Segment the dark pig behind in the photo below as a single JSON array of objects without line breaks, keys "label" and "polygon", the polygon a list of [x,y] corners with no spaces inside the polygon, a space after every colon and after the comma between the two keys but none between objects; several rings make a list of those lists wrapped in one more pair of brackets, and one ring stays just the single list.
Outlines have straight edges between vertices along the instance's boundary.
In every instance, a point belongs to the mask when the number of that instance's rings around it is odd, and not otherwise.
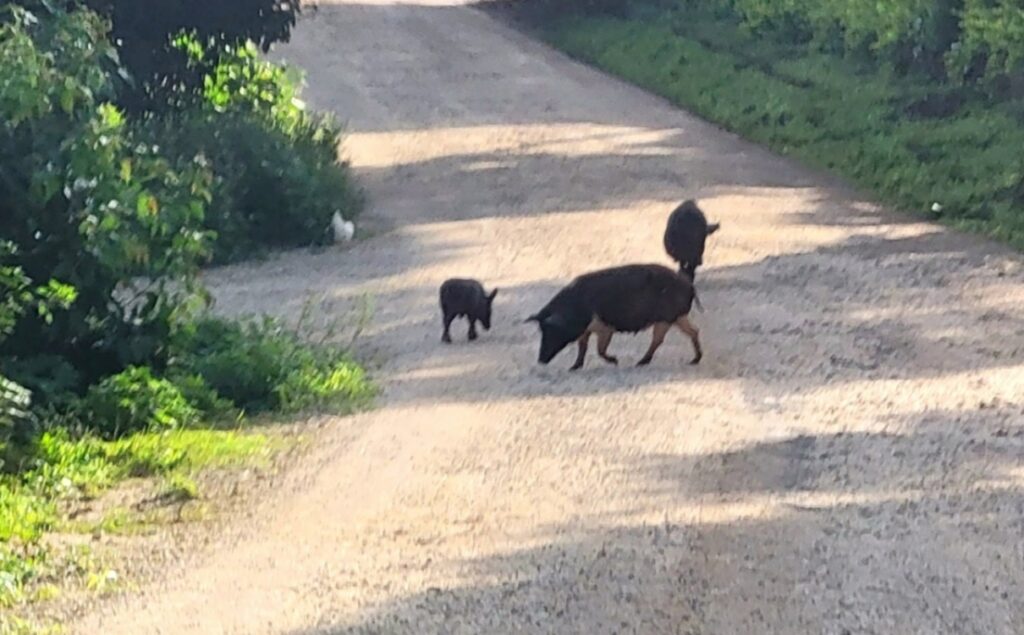
[{"label": "dark pig behind", "polygon": [[675,326],[688,335],[696,353],[691,363],[698,364],[702,357],[698,330],[687,318],[696,297],[692,282],[670,269],[658,264],[633,264],[596,271],[579,276],[555,295],[545,307],[527,320],[539,323],[542,337],[538,361],[546,365],[571,342],[578,342],[578,356],[571,370],[582,368],[591,334],[598,335],[598,353],[607,362],[617,364],[618,360],[607,352],[614,332],[636,333],[654,326],[651,344],[638,365],[648,365],[670,329]]},{"label": "dark pig behind", "polygon": [[442,342],[451,343],[450,326],[455,317],[465,317],[469,322],[468,339],[471,341],[477,339],[476,322],[480,322],[485,330],[489,330],[491,325],[492,305],[499,290],[495,289],[488,294],[480,282],[472,279],[453,278],[445,281],[440,288],[440,301],[443,317],[443,329]]},{"label": "dark pig behind", "polygon": [[691,281],[695,280],[696,269],[703,264],[706,238],[716,232],[720,227],[719,223],[710,224],[694,200],[686,200],[675,209],[669,216],[664,237],[664,246],[669,256],[679,264],[680,272],[687,274]]}]

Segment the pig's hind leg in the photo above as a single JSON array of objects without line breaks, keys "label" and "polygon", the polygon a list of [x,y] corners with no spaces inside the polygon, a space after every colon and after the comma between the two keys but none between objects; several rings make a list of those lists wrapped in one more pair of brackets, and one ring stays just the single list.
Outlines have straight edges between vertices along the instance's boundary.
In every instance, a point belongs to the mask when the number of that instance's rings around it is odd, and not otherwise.
[{"label": "pig's hind leg", "polygon": [[695,325],[689,320],[688,316],[684,315],[677,320],[675,324],[678,328],[690,338],[696,354],[689,364],[696,365],[701,361],[703,354],[699,338],[699,331]]},{"label": "pig's hind leg", "polygon": [[608,354],[608,348],[614,334],[614,330],[606,325],[601,325],[601,328],[597,331],[598,341],[598,353],[601,358],[610,364],[614,365],[618,365],[618,359],[614,356]]}]

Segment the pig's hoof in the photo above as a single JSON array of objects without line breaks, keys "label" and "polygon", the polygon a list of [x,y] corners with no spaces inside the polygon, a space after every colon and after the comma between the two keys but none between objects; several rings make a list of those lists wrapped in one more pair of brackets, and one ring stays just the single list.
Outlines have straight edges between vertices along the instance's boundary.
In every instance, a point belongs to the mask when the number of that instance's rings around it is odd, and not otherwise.
[{"label": "pig's hoof", "polygon": [[441,341],[446,344],[451,344],[452,340],[450,336],[446,334],[442,336]]},{"label": "pig's hoof", "polygon": [[576,371],[582,368],[583,364],[581,363],[577,363],[573,365],[569,368],[570,372],[572,372]]},{"label": "pig's hoof", "polygon": [[470,332],[468,336],[468,340],[470,341],[474,341],[478,339],[478,334],[474,332]]},{"label": "pig's hoof", "polygon": [[637,367],[641,367],[646,366],[651,363],[652,359],[650,358],[643,358],[637,363]]},{"label": "pig's hoof", "polygon": [[690,365],[698,365],[701,361],[703,356],[702,352],[695,355],[695,357],[690,361]]},{"label": "pig's hoof", "polygon": [[612,365],[618,365],[618,360],[616,357],[612,356],[602,356],[602,360],[603,359],[608,363]]}]

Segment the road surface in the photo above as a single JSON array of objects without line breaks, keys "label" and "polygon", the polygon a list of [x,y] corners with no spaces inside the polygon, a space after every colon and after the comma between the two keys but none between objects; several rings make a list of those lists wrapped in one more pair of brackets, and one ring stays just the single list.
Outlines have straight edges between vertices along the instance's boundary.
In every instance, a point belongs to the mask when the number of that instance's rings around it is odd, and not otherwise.
[{"label": "road surface", "polygon": [[[640,91],[569,60],[469,7],[445,4],[359,4],[340,1],[309,12],[279,56],[307,68],[310,106],[335,112],[350,126],[344,149],[368,191],[373,237],[354,246],[217,270],[208,276],[222,312],[266,312],[294,319],[312,298],[320,325],[343,316],[367,297],[376,307],[360,351],[380,361],[381,407],[372,413],[330,421],[311,453],[256,510],[157,583],[102,607],[74,627],[87,634],[575,633],[766,634],[1007,634],[1024,632],[1024,275],[1020,259],[999,246],[889,213],[825,175],[794,165]],[[704,363],[691,368],[689,342],[673,332],[650,368],[634,369],[648,338],[620,336],[611,345],[624,366],[607,367],[592,354],[584,371],[569,375],[570,351],[544,369],[535,363],[540,336],[524,320],[575,274],[626,261],[668,262],[660,243],[664,222],[674,205],[692,195],[723,228],[710,241],[700,285],[705,312],[694,314],[706,347]],[[450,276],[474,276],[499,289],[493,329],[471,345],[458,323],[454,346],[442,346],[437,286]]]}]

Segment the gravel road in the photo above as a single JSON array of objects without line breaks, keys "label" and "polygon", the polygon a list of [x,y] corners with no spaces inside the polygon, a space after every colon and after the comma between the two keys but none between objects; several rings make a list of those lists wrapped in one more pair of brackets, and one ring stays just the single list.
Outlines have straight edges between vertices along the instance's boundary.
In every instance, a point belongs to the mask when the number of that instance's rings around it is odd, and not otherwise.
[{"label": "gravel road", "polygon": [[[881,210],[833,179],[793,164],[547,49],[473,8],[447,4],[359,4],[339,2],[309,12],[280,56],[307,68],[309,104],[347,118],[351,132],[344,148],[368,190],[373,237],[350,248],[295,254],[209,273],[220,310],[233,315],[265,311],[294,319],[312,297],[324,325],[370,296],[376,317],[359,343],[363,353],[381,361],[382,406],[371,413],[329,421],[313,451],[252,512],[157,583],[105,604],[72,628],[82,634],[318,635],[344,633],[1001,634],[1024,633],[1024,271],[1021,259],[1001,247]],[[667,262],[660,235],[674,204],[693,195],[723,227],[710,241],[702,278],[704,364],[689,368],[690,343],[673,332],[650,368],[634,369],[648,338],[619,336],[611,347],[625,365],[612,369],[592,356],[583,371],[569,375],[570,352],[538,368],[536,326],[521,323],[573,275],[598,267],[634,261]],[[459,322],[454,346],[443,346],[436,288],[448,276],[473,276],[500,288],[493,329],[470,345]]]}]

